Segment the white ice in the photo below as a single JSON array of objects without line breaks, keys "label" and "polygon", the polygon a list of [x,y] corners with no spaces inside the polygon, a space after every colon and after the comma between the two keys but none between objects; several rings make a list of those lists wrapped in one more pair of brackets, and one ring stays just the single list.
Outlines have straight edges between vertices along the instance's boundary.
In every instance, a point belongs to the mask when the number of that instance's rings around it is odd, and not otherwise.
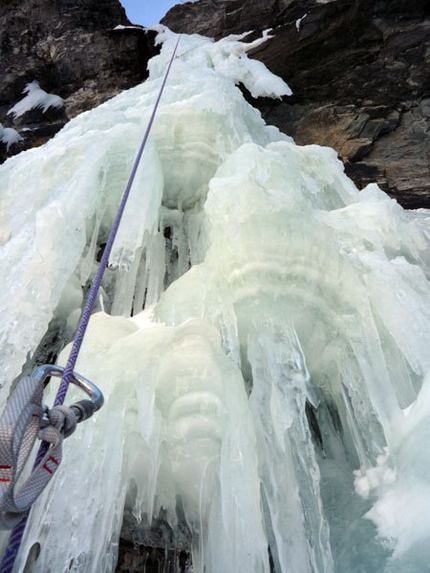
[{"label": "white ice", "polygon": [[21,142],[22,138],[16,130],[12,128],[7,128],[9,127],[4,128],[0,122],[0,141],[6,145],[6,151],[9,151],[10,147],[15,144]]},{"label": "white ice", "polygon": [[297,19],[295,23],[297,31],[299,32],[300,30],[302,21],[306,18],[307,14],[306,12],[301,18]]},{"label": "white ice", "polygon": [[[430,556],[426,541],[430,532],[427,507],[429,494],[426,420],[429,416],[430,326],[430,216],[427,211],[407,212],[372,184],[360,193],[346,176],[334,150],[313,145],[301,147],[262,120],[260,114],[245,101],[236,83],[243,82],[254,95],[288,95],[289,87],[246,57],[247,48],[236,36],[216,43],[200,36],[183,36],[102,287],[100,308],[92,317],[76,370],[100,386],[107,400],[102,410],[66,441],[63,466],[33,509],[17,567],[22,572],[29,548],[38,541],[42,549],[34,571],[113,572],[121,530],[145,536],[160,519],[171,531],[170,547],[180,542],[179,531],[188,530],[195,573],[269,573],[271,565],[276,573],[421,573]],[[149,81],[74,119],[47,145],[12,158],[0,168],[0,274],[2,297],[0,304],[1,402],[29,356],[44,354],[39,344],[46,330],[56,328],[57,339],[70,340],[86,286],[91,281],[177,36],[159,27],[162,51],[149,65]],[[67,347],[58,359],[62,365],[67,360]]]},{"label": "white ice", "polygon": [[31,109],[41,109],[44,114],[50,107],[59,108],[64,107],[64,100],[59,96],[54,94],[50,94],[44,91],[36,80],[35,80],[25,86],[23,93],[27,94],[24,98],[14,105],[7,113],[13,115],[14,118],[18,118]]}]

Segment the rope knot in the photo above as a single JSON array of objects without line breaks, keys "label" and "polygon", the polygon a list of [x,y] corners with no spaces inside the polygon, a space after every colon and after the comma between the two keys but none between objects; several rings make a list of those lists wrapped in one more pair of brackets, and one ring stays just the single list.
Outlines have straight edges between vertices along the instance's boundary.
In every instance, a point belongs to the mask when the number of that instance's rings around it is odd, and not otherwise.
[{"label": "rope knot", "polygon": [[72,409],[62,405],[58,405],[46,411],[46,416],[50,423],[38,431],[38,438],[54,445],[56,445],[60,442],[61,438],[67,438],[75,431],[77,424],[77,420],[76,415]]}]

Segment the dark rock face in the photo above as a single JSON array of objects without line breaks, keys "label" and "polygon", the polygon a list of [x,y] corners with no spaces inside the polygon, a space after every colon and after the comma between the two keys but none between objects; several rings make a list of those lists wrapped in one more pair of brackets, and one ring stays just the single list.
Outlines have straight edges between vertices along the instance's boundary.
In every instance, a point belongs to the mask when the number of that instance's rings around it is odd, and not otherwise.
[{"label": "dark rock face", "polygon": [[[288,82],[294,95],[279,101],[249,99],[262,113],[265,119],[293,137],[300,144],[316,143],[333,147],[344,161],[346,170],[360,188],[374,181],[406,207],[430,206],[429,136],[430,82],[428,71],[430,56],[430,9],[428,0],[201,0],[172,7],[162,22],[175,31],[219,37],[253,30],[250,39],[271,27],[273,38],[249,54]],[[11,145],[7,154],[5,144],[0,143],[0,162],[10,155],[28,147],[42,144],[59,130],[67,120],[145,79],[147,60],[156,53],[153,40],[154,34],[130,25],[119,0],[4,0],[0,6],[0,123],[19,132],[24,141]],[[7,112],[22,97],[22,90],[32,80],[38,80],[42,89],[65,99],[65,106],[62,110],[34,111],[14,120]]]},{"label": "dark rock face", "polygon": [[279,101],[249,99],[262,113],[267,122],[276,125],[300,144],[316,143],[333,147],[344,161],[347,172],[360,188],[373,181],[407,208],[430,207],[430,141],[429,137],[430,77],[428,72],[430,60],[430,5],[426,0],[207,0],[172,7],[162,22],[175,31],[206,34],[217,37],[253,30],[250,39],[271,27],[273,38],[249,54],[287,81],[293,91],[293,96]]},{"label": "dark rock face", "polygon": [[[6,146],[0,143],[0,161],[24,148],[42,144],[59,130],[68,119],[87,109],[93,108],[123,90],[131,87],[147,78],[146,66],[148,59],[156,53],[153,33],[146,33],[144,29],[131,26],[119,1],[115,0],[10,0],[0,5],[0,83],[2,87],[0,95],[0,122],[5,127],[14,127],[24,139],[21,143],[11,146],[10,153],[6,155]],[[32,80],[37,80],[44,91],[61,96],[65,101],[65,107],[56,114],[51,108],[45,113],[35,110],[15,120],[7,111],[23,97],[22,91]],[[118,25],[124,28],[115,29]]]}]

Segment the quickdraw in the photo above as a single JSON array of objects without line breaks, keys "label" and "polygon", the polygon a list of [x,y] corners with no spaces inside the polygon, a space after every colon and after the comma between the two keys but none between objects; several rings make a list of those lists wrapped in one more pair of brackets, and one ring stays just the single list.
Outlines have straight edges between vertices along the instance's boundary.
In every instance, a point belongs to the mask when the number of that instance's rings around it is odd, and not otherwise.
[{"label": "quickdraw", "polygon": [[[61,461],[63,440],[73,433],[78,423],[87,419],[103,405],[103,396],[97,387],[79,374],[73,373],[71,383],[82,389],[90,398],[78,402],[69,407],[63,406],[54,406],[51,410],[42,404],[44,386],[47,379],[52,376],[62,378],[63,368],[52,365],[38,366],[32,375],[21,378],[8,401],[0,421],[0,528],[9,529],[15,526],[24,516],[54,475]],[[45,443],[42,453],[38,458],[32,472],[23,483],[18,484],[37,437]]]}]

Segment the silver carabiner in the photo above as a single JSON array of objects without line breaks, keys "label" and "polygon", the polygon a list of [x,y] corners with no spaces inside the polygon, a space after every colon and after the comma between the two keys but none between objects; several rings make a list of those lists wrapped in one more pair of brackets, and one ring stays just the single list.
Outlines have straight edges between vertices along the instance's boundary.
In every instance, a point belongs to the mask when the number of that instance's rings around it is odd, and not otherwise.
[{"label": "silver carabiner", "polygon": [[[85,392],[90,398],[90,400],[82,400],[70,406],[73,410],[76,416],[78,423],[90,418],[93,414],[101,408],[104,402],[104,398],[102,393],[97,386],[76,372],[72,372],[71,383],[77,386]],[[60,378],[63,376],[64,368],[56,365],[41,365],[36,368],[32,376],[37,380],[44,381],[49,377],[54,376]]]}]

